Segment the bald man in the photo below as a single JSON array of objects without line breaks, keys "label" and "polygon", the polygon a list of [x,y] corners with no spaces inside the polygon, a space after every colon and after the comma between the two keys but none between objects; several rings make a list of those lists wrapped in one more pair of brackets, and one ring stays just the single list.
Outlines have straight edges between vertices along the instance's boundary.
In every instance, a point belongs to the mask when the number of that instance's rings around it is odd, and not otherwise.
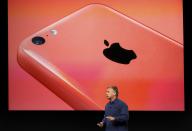
[{"label": "bald man", "polygon": [[119,95],[118,88],[115,86],[108,86],[106,90],[106,96],[109,101],[106,105],[105,108],[105,114],[103,120],[100,122],[96,124],[100,127],[106,126],[105,127],[105,131],[128,131],[128,121],[129,117],[128,108],[127,104],[118,98],[118,93]]}]

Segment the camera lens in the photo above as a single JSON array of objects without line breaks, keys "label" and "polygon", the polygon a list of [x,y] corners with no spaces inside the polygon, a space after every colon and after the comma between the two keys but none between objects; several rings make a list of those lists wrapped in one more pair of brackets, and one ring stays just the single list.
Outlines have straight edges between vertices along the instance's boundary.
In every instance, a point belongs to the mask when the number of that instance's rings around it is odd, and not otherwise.
[{"label": "camera lens", "polygon": [[37,45],[41,45],[45,43],[45,39],[43,37],[37,36],[32,38],[32,42]]}]

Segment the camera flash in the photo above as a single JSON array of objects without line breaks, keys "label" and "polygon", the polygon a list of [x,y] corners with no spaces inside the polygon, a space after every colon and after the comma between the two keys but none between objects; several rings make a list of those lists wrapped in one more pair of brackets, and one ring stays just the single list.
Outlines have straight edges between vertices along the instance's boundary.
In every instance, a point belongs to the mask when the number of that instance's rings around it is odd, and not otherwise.
[{"label": "camera flash", "polygon": [[53,35],[57,35],[58,31],[57,33],[57,30],[52,29],[51,31],[50,29],[51,34]]}]

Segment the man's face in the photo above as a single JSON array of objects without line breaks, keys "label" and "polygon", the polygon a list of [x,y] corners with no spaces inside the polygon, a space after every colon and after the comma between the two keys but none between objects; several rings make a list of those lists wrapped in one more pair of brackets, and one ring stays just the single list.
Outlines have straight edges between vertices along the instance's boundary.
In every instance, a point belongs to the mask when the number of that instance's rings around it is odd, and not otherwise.
[{"label": "man's face", "polygon": [[114,97],[115,95],[115,94],[112,88],[107,88],[106,91],[106,95],[107,99],[110,99]]}]

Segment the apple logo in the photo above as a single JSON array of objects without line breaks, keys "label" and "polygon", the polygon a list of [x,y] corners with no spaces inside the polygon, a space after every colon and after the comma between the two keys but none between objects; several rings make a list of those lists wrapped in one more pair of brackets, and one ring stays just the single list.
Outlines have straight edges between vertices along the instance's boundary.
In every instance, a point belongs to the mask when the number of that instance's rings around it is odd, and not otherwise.
[{"label": "apple logo", "polygon": [[109,42],[106,40],[104,40],[104,43],[108,48],[104,49],[103,52],[104,56],[111,60],[112,61],[122,64],[129,64],[131,60],[136,59],[137,57],[134,51],[132,50],[128,50],[121,47],[119,43],[112,43],[109,48],[108,45],[109,47]]}]

